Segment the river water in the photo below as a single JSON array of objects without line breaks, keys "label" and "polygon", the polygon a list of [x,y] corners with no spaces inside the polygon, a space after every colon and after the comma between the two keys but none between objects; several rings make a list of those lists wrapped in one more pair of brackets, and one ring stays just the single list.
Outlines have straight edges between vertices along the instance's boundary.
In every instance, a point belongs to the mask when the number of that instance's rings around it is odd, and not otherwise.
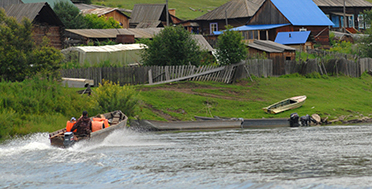
[{"label": "river water", "polygon": [[372,125],[358,125],[356,126],[330,126],[298,128],[245,129],[193,132],[157,132],[139,133],[127,129],[113,133],[100,143],[79,143],[69,149],[62,149],[50,146],[47,133],[40,133],[21,138],[13,139],[0,145],[0,188],[132,188],[372,188]]}]

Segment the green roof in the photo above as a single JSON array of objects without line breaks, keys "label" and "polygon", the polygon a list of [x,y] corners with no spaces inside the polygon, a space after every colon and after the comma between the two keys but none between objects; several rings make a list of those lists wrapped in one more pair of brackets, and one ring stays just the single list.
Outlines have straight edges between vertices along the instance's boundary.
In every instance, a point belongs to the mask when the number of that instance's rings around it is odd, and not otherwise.
[{"label": "green roof", "polygon": [[34,3],[47,2],[51,7],[53,9],[55,4],[61,1],[64,2],[66,2],[72,5],[75,5],[69,0],[22,0],[23,3]]}]

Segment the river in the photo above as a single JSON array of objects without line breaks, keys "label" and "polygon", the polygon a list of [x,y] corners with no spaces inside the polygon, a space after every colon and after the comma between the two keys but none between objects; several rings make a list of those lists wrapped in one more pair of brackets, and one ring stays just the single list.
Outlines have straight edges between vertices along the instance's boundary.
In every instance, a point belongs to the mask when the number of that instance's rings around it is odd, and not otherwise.
[{"label": "river", "polygon": [[62,149],[50,146],[47,133],[39,133],[24,137],[10,140],[0,145],[0,188],[156,188],[304,188],[372,188],[372,125],[358,125],[356,126],[334,126],[262,129],[244,129],[194,132],[157,132],[139,133],[127,129],[113,133],[100,143],[89,143],[81,142],[68,149]]}]

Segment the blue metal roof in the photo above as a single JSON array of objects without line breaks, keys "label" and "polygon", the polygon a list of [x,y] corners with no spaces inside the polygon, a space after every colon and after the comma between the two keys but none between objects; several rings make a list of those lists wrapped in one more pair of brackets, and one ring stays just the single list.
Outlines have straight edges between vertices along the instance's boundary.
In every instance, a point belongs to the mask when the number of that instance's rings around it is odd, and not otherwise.
[{"label": "blue metal roof", "polygon": [[275,42],[278,43],[286,45],[293,44],[301,44],[306,43],[307,39],[309,38],[310,32],[311,31],[298,31],[294,32],[278,32],[277,36],[276,37]]},{"label": "blue metal roof", "polygon": [[[280,27],[288,25],[291,25],[289,24],[272,24],[270,25],[245,25],[234,28],[232,28],[232,30],[237,31],[245,31],[262,30],[267,30]],[[215,35],[219,35],[223,33],[223,31],[217,31],[213,32]]]},{"label": "blue metal roof", "polygon": [[245,25],[238,27],[232,29],[232,30],[237,31],[243,31],[260,30],[267,30],[280,27],[288,25],[291,25],[289,24],[272,24],[270,25]]},{"label": "blue metal roof", "polygon": [[284,16],[289,20],[292,25],[297,26],[333,26],[334,24],[329,19],[319,8],[312,0],[270,0]]}]

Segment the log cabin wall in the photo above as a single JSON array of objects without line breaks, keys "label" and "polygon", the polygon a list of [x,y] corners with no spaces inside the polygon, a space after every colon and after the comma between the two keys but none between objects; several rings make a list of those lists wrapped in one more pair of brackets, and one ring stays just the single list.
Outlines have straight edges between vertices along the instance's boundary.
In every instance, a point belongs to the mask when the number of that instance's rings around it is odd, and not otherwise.
[{"label": "log cabin wall", "polygon": [[40,45],[42,42],[43,37],[47,37],[50,41],[50,45],[60,50],[64,47],[62,47],[62,42],[63,34],[62,36],[63,28],[60,26],[56,26],[42,25],[38,25],[34,24],[33,31],[33,38],[35,41],[36,45]]},{"label": "log cabin wall", "polygon": [[[207,35],[211,35],[210,30],[211,32],[210,27],[211,23],[217,23],[218,27],[218,31],[222,31],[226,29],[226,20],[199,20],[196,22],[199,24],[200,30],[200,34]],[[247,22],[249,18],[237,18],[235,19],[228,19],[228,25],[230,25],[234,27],[238,27],[243,25]]]}]

